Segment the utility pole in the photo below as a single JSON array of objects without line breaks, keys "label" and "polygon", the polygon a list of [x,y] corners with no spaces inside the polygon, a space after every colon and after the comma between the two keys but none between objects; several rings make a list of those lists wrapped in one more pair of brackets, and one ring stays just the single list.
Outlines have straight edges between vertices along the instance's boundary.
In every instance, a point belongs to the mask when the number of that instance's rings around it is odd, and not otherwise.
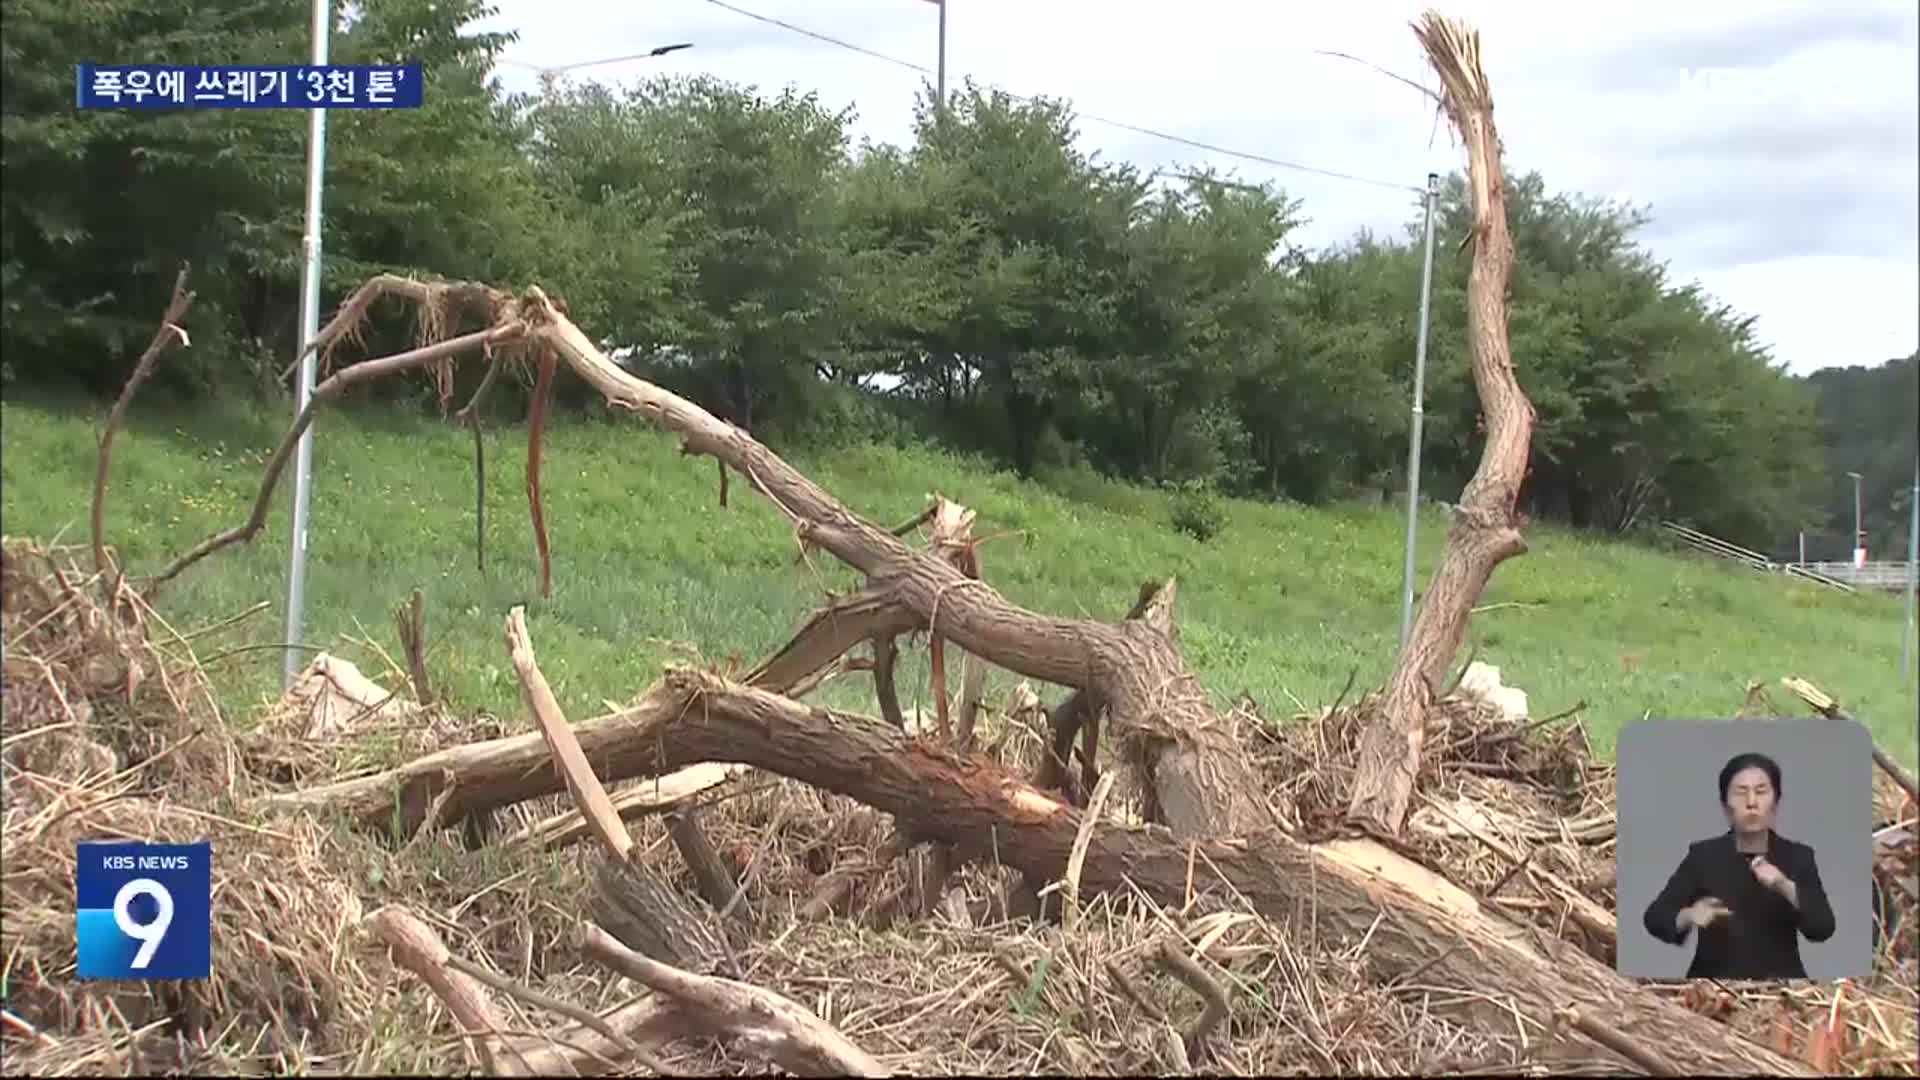
[{"label": "utility pole", "polygon": [[[303,414],[311,401],[315,383],[316,357],[310,346],[318,331],[320,294],[322,215],[327,109],[309,109],[305,220],[302,242],[302,290],[299,308],[300,327],[295,416]],[[303,617],[308,524],[311,498],[311,469],[313,428],[311,422],[299,437],[296,445],[290,550],[283,686],[290,687],[301,669]],[[313,0],[311,16],[311,54],[314,67],[328,64],[332,0]]]},{"label": "utility pole", "polygon": [[1910,674],[1915,637],[1916,597],[1917,583],[1920,583],[1920,456],[1916,456],[1914,484],[1911,490],[1906,609],[1903,628],[1902,671],[1903,680]]},{"label": "utility pole", "polygon": [[947,104],[946,85],[947,23],[947,0],[931,0],[938,6],[938,53],[936,75],[937,116],[942,122],[945,118]]},{"label": "utility pole", "polygon": [[1407,520],[1400,643],[1403,650],[1410,635],[1413,612],[1418,497],[1423,431],[1424,374],[1428,342],[1431,286],[1434,255],[1434,218],[1439,178],[1437,173],[1428,173],[1425,195],[1424,222],[1424,256],[1415,362],[1407,485]]}]

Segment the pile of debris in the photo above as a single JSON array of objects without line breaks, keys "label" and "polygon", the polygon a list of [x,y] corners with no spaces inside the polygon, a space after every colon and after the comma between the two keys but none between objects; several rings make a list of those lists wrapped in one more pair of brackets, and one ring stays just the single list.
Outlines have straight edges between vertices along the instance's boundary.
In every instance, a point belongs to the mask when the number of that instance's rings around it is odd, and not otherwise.
[{"label": "pile of debris", "polygon": [[[112,603],[67,552],[8,540],[5,550],[5,946],[11,962],[5,1016],[9,1058],[38,1073],[367,1071],[452,1072],[480,1065],[499,1072],[603,1070],[637,1062],[657,1072],[732,1073],[765,1066],[864,1073],[1458,1072],[1484,1075],[1619,1068],[1592,1039],[1551,1038],[1432,1009],[1432,990],[1378,978],[1367,940],[1335,940],[1252,909],[1196,860],[1188,899],[1173,904],[1124,885],[1081,894],[1072,870],[1040,891],[1046,917],[1007,914],[1023,876],[982,851],[925,891],[942,846],[902,841],[898,818],[804,783],[716,760],[617,785],[603,797],[625,846],[595,814],[590,782],[568,772],[565,790],[485,810],[493,829],[455,828],[452,788],[411,827],[371,829],[308,798],[365,782],[378,760],[454,764],[533,738],[551,767],[606,758],[596,722],[503,737],[492,717],[463,732],[450,712],[384,688],[338,657],[319,659],[244,737],[231,738],[184,636],[123,590]],[[1577,717],[1538,722],[1467,693],[1445,699],[1405,844],[1418,859],[1469,894],[1599,957],[1611,943],[1586,914],[1610,916],[1608,768],[1593,761]],[[215,976],[205,984],[90,984],[73,979],[72,890],[75,841],[109,836],[216,843]],[[1915,902],[1902,890],[1871,983],[1799,990],[1690,992],[1683,1004],[1828,1073],[1912,1069]],[[1277,815],[1304,833],[1329,826],[1365,702],[1271,726],[1243,704]],[[1046,749],[1016,693],[1006,708],[980,710],[981,757],[1023,774]],[[1913,843],[1886,844],[1882,873],[1912,876]],[[609,896],[637,900],[656,932],[623,924]],[[1104,802],[1114,781],[1102,775],[1090,795]],[[458,1037],[483,1021],[492,1039]],[[301,760],[288,745],[327,746]]]}]

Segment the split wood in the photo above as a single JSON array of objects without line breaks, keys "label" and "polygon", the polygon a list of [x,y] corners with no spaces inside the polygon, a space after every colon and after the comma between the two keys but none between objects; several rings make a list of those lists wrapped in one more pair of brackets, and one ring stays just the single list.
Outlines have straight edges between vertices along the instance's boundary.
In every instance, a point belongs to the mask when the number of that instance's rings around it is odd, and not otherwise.
[{"label": "split wood", "polygon": [[1467,286],[1469,348],[1486,438],[1480,460],[1457,505],[1439,563],[1425,592],[1380,702],[1362,733],[1348,814],[1388,837],[1400,834],[1420,767],[1427,717],[1436,697],[1435,690],[1463,640],[1474,607],[1498,565],[1527,551],[1516,503],[1527,469],[1535,412],[1516,376],[1508,333],[1506,297],[1514,255],[1507,214],[1502,149],[1477,31],[1429,10],[1412,27],[1442,87],[1433,96],[1465,145],[1472,226],[1461,243],[1472,250]]},{"label": "split wood", "polygon": [[[1784,677],[1781,683],[1816,712],[1827,718],[1859,723],[1835,699],[1807,680],[1795,677]],[[1916,802],[1920,804],[1920,784],[1875,743],[1872,753],[1874,763]]]}]

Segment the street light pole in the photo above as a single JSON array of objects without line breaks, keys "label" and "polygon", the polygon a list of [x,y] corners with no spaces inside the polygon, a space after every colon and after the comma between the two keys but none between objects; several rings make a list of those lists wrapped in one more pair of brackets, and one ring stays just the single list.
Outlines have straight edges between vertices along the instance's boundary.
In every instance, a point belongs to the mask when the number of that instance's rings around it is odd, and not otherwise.
[{"label": "street light pole", "polygon": [[1906,678],[1911,670],[1911,656],[1915,638],[1916,596],[1917,583],[1920,583],[1920,456],[1916,456],[1914,484],[1911,490],[1906,609],[1903,627],[1902,678]]},{"label": "street light pole", "polygon": [[944,121],[947,101],[946,88],[947,21],[947,0],[932,0],[938,7],[938,51],[936,75],[937,116]]},{"label": "street light pole", "polygon": [[[302,242],[302,289],[299,310],[300,325],[295,417],[304,413],[311,400],[315,384],[316,358],[310,345],[318,331],[320,294],[322,214],[327,109],[309,109],[305,220]],[[296,444],[283,673],[284,687],[291,687],[301,668],[300,638],[303,626],[307,536],[310,507],[313,424],[307,424]],[[311,16],[311,64],[322,67],[328,63],[332,0],[313,0]]]},{"label": "street light pole", "polygon": [[1424,220],[1424,256],[1416,350],[1408,469],[1406,546],[1403,579],[1403,598],[1400,643],[1403,650],[1410,635],[1413,612],[1418,496],[1423,434],[1424,373],[1429,334],[1431,284],[1434,254],[1434,216],[1437,199],[1438,173],[1428,173],[1425,197]]},{"label": "street light pole", "polygon": [[1862,474],[1854,472],[1847,473],[1853,479],[1855,512],[1855,522],[1852,560],[1857,570],[1864,564],[1865,552],[1861,491]]}]

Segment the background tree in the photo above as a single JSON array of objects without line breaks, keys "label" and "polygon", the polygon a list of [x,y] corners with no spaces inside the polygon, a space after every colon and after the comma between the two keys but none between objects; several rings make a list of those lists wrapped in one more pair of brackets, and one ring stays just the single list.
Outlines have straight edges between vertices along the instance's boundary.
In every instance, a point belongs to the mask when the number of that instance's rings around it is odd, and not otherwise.
[{"label": "background tree", "polygon": [[[429,80],[423,109],[335,112],[330,119],[323,303],[372,272],[542,283],[627,363],[777,442],[927,439],[1032,475],[1082,467],[1135,481],[1311,501],[1390,497],[1403,488],[1421,259],[1418,229],[1303,251],[1295,238],[1307,208],[1281,191],[1203,173],[1146,175],[1082,152],[1069,104],[964,86],[938,119],[923,99],[907,145],[850,145],[851,114],[792,89],[772,93],[707,78],[652,79],[623,89],[553,80],[532,96],[507,98],[491,71],[509,37],[472,29],[491,9],[477,0],[368,0],[335,22],[338,60],[420,62]],[[83,6],[16,0],[0,48],[0,373],[12,390],[74,386],[100,396],[118,388],[180,261],[196,266],[195,349],[162,367],[161,380],[178,394],[287,392],[269,381],[292,357],[296,327],[305,133],[298,111],[76,112],[71,58],[298,64],[307,55],[304,13],[254,0],[210,0],[176,12],[109,0]],[[1522,507],[1535,516],[1616,531],[1672,516],[1737,541],[1790,553],[1802,526],[1815,549],[1844,558],[1852,514],[1849,469],[1865,473],[1871,549],[1893,551],[1912,461],[1913,360],[1792,379],[1757,346],[1751,320],[1676,282],[1637,240],[1645,210],[1556,191],[1532,173],[1516,176],[1508,199],[1517,253],[1509,315],[1518,376],[1539,414]],[[1423,490],[1452,500],[1479,456],[1480,418],[1465,354],[1464,184],[1453,175],[1441,193],[1430,341]],[[413,330],[401,311],[377,311],[370,347],[398,345]],[[580,388],[562,383],[559,408],[586,404]],[[420,384],[367,390],[432,400]],[[509,383],[498,407],[525,407]]]}]

